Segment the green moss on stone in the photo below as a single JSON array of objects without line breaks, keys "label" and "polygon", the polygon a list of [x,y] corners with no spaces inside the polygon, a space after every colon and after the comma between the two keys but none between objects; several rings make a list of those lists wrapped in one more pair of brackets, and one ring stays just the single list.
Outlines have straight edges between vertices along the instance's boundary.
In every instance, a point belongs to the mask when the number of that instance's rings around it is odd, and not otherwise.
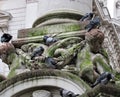
[{"label": "green moss on stone", "polygon": [[8,75],[8,78],[10,78],[16,75],[15,71],[18,66],[19,66],[19,62],[20,60],[17,55],[16,56],[13,61],[11,65],[10,71]]},{"label": "green moss on stone", "polygon": [[28,33],[26,37],[40,36],[43,35],[50,34],[54,34],[52,33],[56,34],[59,33],[57,34],[62,33],[74,31],[79,31],[81,29],[80,25],[72,23],[66,23],[62,24],[58,24],[54,25],[44,26],[37,28],[33,28],[30,30],[28,30],[30,31],[25,33]]},{"label": "green moss on stone", "polygon": [[100,51],[100,53],[104,56],[108,63],[109,63],[109,57],[105,49],[103,47]]},{"label": "green moss on stone", "polygon": [[32,31],[28,33],[28,37],[39,36],[44,35],[48,33],[47,28],[46,26],[46,28],[36,29],[30,30]]},{"label": "green moss on stone", "polygon": [[87,48],[82,49],[78,55],[78,58],[79,62],[77,64],[80,69],[83,70],[86,68],[90,67],[91,69],[93,67],[92,62],[91,55],[88,47],[85,47]]},{"label": "green moss on stone", "polygon": [[7,58],[8,61],[6,62],[11,65],[12,61],[14,60],[16,55],[14,54],[16,53],[10,53],[8,57]]},{"label": "green moss on stone", "polygon": [[106,63],[105,59],[99,56],[95,56],[97,57],[93,60],[93,64],[95,61],[97,64],[98,65],[103,66],[101,67],[105,70],[103,71],[107,71],[111,72],[111,70],[110,66]]},{"label": "green moss on stone", "polygon": [[59,77],[61,77],[69,80],[75,83],[79,86],[83,88],[85,90],[90,89],[90,87],[80,78],[79,77],[68,72],[57,70],[51,70],[45,69],[43,70],[39,70],[27,72],[22,73],[7,80],[0,83],[0,92],[7,88],[8,87],[15,84],[16,83],[20,81],[23,81],[27,79],[29,82],[29,79],[33,79],[33,81],[36,77],[38,79],[42,79],[46,78],[47,75],[47,80],[49,75],[49,77],[53,76],[56,77],[54,76]]},{"label": "green moss on stone", "polygon": [[65,47],[69,44],[79,43],[82,39],[78,37],[69,37],[71,38],[66,38],[57,42],[49,47],[48,52],[48,56],[54,56],[54,53],[57,48],[67,48]]}]

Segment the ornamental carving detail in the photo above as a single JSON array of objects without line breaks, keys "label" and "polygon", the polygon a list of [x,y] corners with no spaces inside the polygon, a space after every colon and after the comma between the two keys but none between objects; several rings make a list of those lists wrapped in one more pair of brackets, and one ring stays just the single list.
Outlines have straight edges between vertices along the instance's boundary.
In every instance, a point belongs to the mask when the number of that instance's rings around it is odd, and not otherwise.
[{"label": "ornamental carving detail", "polygon": [[10,13],[0,10],[0,27],[3,28],[7,28],[8,27],[8,23],[10,19],[11,21],[12,15]]}]

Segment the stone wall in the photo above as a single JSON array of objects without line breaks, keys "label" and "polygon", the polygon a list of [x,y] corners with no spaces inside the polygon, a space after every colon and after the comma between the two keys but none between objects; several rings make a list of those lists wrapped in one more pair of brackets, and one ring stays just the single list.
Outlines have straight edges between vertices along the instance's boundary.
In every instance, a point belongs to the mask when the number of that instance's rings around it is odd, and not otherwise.
[{"label": "stone wall", "polygon": [[[20,1],[12,0],[0,0],[0,10],[3,10],[10,13],[12,16],[12,18],[9,23],[9,26],[6,31],[6,33],[8,29],[8,33],[12,34],[15,37],[12,39],[16,39],[17,38],[17,34],[18,30],[26,28],[31,28],[33,24],[35,21],[36,20],[40,17],[49,13],[56,11],[64,11],[69,12],[67,11],[74,12],[78,13],[82,15],[83,15],[87,12],[93,11],[92,10],[92,0],[83,0],[85,1],[81,0],[18,0]],[[1,37],[1,32],[0,35]]]},{"label": "stone wall", "polygon": [[12,15],[12,19],[10,21],[8,25],[9,25],[8,29],[8,33],[12,34],[14,37],[15,40],[17,36],[17,31],[20,29],[24,28],[25,22],[24,23],[25,19],[25,11],[26,7],[25,9],[26,4],[25,6],[25,0],[18,0],[20,1],[12,0],[1,0],[0,3],[0,10],[3,10],[10,13]]}]

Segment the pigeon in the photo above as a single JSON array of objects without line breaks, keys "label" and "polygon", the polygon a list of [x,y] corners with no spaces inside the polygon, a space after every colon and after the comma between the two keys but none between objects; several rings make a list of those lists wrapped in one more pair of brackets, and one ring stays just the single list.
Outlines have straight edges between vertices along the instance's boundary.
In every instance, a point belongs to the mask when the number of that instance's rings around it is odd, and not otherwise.
[{"label": "pigeon", "polygon": [[57,39],[52,37],[46,36],[44,36],[43,40],[46,45],[49,46],[57,41]]},{"label": "pigeon", "polygon": [[86,13],[80,20],[80,21],[91,20],[92,19],[94,14],[92,12],[90,13]]},{"label": "pigeon", "polygon": [[57,67],[57,62],[51,57],[45,57],[45,62],[48,68],[56,69]]},{"label": "pigeon", "polygon": [[92,20],[91,20],[89,24],[85,26],[85,30],[86,28],[88,32],[100,25],[100,18],[96,17]]},{"label": "pigeon", "polygon": [[41,45],[40,47],[34,49],[31,56],[31,60],[35,59],[34,58],[34,57],[39,56],[41,56],[44,51],[44,49]]},{"label": "pigeon", "polygon": [[4,42],[9,42],[12,38],[12,36],[10,34],[6,33],[5,33],[1,36],[1,40],[2,44]]},{"label": "pigeon", "polygon": [[103,73],[97,78],[95,82],[91,87],[95,87],[96,85],[101,84],[105,85],[112,79],[114,79],[114,75],[108,72],[105,72]]},{"label": "pigeon", "polygon": [[79,96],[79,94],[75,94],[71,91],[66,90],[64,89],[60,89],[60,95],[63,97],[75,97]]}]

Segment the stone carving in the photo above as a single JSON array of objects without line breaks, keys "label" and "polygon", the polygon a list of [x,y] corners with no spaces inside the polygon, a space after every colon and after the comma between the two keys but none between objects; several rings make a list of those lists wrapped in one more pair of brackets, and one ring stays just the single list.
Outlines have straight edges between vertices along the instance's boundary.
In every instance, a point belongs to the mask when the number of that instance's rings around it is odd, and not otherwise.
[{"label": "stone carving", "polygon": [[[107,54],[102,47],[102,44],[104,40],[104,34],[98,29],[92,29],[90,32],[86,32],[85,37],[85,39],[84,40],[81,36],[77,37],[78,36],[74,35],[76,37],[69,36],[64,37],[65,32],[61,37],[57,36],[55,37],[59,40],[49,46],[45,45],[42,38],[41,42],[37,43],[30,43],[22,45],[21,48],[16,48],[16,53],[18,54],[14,54],[15,60],[17,60],[18,64],[16,67],[18,72],[18,69],[25,69],[24,72],[27,69],[34,71],[33,70],[45,69],[45,68],[49,69],[48,63],[45,62],[46,57],[52,57],[56,62],[56,69],[71,72],[81,77],[88,82],[89,82],[93,83],[97,76],[107,70],[108,71],[112,70],[111,69],[109,65],[109,62]],[[32,61],[31,59],[32,51],[33,53],[34,49],[40,47],[41,45],[44,49],[44,51],[42,55],[35,57]],[[14,64],[15,64],[13,60],[12,64]],[[11,66],[10,68],[13,68],[11,64]],[[12,73],[12,69],[11,69],[11,70]],[[11,77],[11,72],[10,75]],[[71,34],[73,34],[72,32]]]},{"label": "stone carving", "polygon": [[7,79],[7,78],[0,74],[0,82],[1,82]]},{"label": "stone carving", "polygon": [[15,50],[14,46],[10,43],[1,43],[0,46],[0,57],[2,60],[4,62],[8,64],[12,63],[10,61],[10,59],[8,59],[8,56],[15,52]]},{"label": "stone carving", "polygon": [[[1,52],[3,50],[4,50],[5,60],[4,62],[8,63],[10,68],[10,72],[8,76],[8,77],[12,77],[20,73],[37,70],[46,69],[53,69],[51,70],[58,69],[64,71],[70,72],[76,75],[81,78],[85,81],[90,85],[94,83],[97,77],[101,74],[106,71],[111,72],[112,70],[109,64],[109,60],[106,51],[103,49],[102,44],[104,40],[104,34],[99,29],[95,28],[88,32],[84,31],[84,34],[79,34],[82,32],[75,32],[77,33],[71,32],[69,34],[65,32],[61,32],[60,34],[53,33],[50,33],[51,37],[52,35],[59,41],[56,41],[53,43],[49,45],[45,45],[43,37],[46,35],[49,35],[49,32],[45,33],[43,33],[44,35],[38,36],[37,39],[35,37],[29,38],[24,38],[19,40],[19,39],[14,42],[11,42],[14,44],[6,43],[7,44],[2,44],[0,53],[2,57],[3,52]],[[37,90],[39,91],[34,91],[32,95],[34,97],[39,97],[37,96],[44,97],[51,97],[51,93],[49,91],[43,90]],[[33,56],[33,52],[34,50],[39,47],[43,47],[44,51],[43,50],[42,54],[38,55],[31,59],[32,54]],[[46,62],[46,58],[48,58],[49,57],[53,59],[51,62],[53,66],[54,65],[56,66],[55,68],[51,68],[49,62]],[[13,45],[16,47],[14,49]],[[10,51],[11,49],[11,52],[7,52]],[[88,22],[87,20],[86,24]],[[82,24],[83,23],[79,24],[82,25]],[[82,26],[81,30],[83,28]],[[55,62],[52,61],[54,60]]]},{"label": "stone carving", "polygon": [[0,26],[1,28],[5,28],[8,27],[8,23],[9,21],[12,17],[12,15],[10,13],[0,10]]},{"label": "stone carving", "polygon": [[[9,54],[6,54],[9,52],[6,52],[12,48],[13,51],[13,47],[11,46],[3,47],[7,49],[5,49],[5,55],[7,55],[5,59],[6,59],[6,63],[8,63],[10,68],[10,72],[8,77],[12,77],[20,73],[30,71],[45,69],[53,69],[51,70],[58,69],[64,71],[70,72],[80,77],[89,84],[93,84],[97,77],[105,71],[111,72],[112,71],[110,66],[109,64],[109,60],[106,51],[103,49],[102,44],[104,40],[104,34],[98,29],[94,27],[88,32],[87,33],[85,29],[81,32],[74,32],[76,31],[70,32],[57,32],[55,33],[54,31],[48,32],[50,31],[40,33],[37,37],[34,35],[30,38],[26,38],[15,40],[17,41],[12,42],[15,47],[15,52],[13,52]],[[33,92],[33,97],[38,97],[38,95],[39,95],[47,97],[51,97],[51,93],[47,91],[43,90],[41,90]],[[58,40],[53,42],[48,45],[47,45],[44,40],[45,36],[53,36],[51,37],[56,39]],[[79,24],[83,30],[85,25],[89,24],[88,20],[84,22],[80,22]],[[39,55],[38,53],[41,49],[37,49],[41,47],[42,47],[42,52]],[[31,57],[35,54],[34,58]],[[50,37],[49,42],[51,39]],[[83,33],[84,30],[84,35]]]},{"label": "stone carving", "polygon": [[10,43],[1,43],[0,46],[0,55],[6,53],[10,53],[14,51],[15,50],[14,46]]},{"label": "stone carving", "polygon": [[87,42],[88,42],[89,45],[92,52],[97,53],[100,51],[102,44],[104,40],[104,34],[98,29],[93,29],[88,33],[86,33],[85,37]]}]

